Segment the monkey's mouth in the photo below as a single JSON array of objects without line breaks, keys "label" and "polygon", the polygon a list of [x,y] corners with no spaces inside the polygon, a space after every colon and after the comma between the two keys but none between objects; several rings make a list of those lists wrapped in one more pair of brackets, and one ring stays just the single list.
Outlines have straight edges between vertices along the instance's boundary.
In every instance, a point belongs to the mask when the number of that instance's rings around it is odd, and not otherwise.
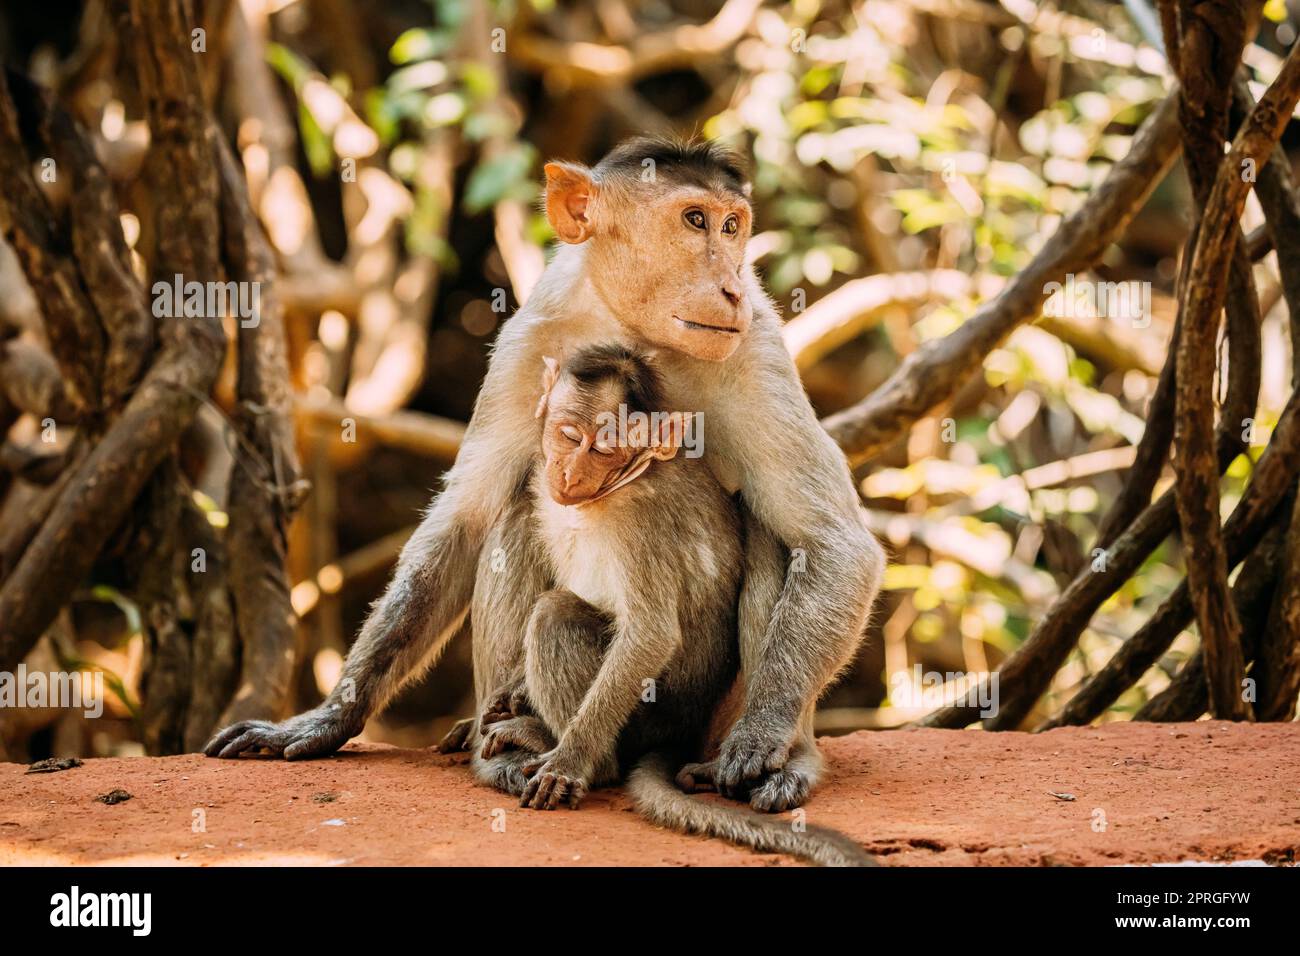
[{"label": "monkey's mouth", "polygon": [[685,328],[728,335],[736,335],[740,334],[741,330],[737,328],[722,326],[711,325],[683,319],[678,316],[672,316],[676,321]]}]

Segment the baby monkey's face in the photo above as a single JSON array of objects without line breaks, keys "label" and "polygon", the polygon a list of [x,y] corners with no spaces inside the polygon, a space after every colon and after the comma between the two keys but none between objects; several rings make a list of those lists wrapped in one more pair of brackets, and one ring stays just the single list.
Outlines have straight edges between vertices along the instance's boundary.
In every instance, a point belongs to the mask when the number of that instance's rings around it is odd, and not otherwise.
[{"label": "baby monkey's face", "polygon": [[637,478],[654,461],[673,458],[681,444],[683,421],[681,415],[663,415],[651,420],[648,416],[625,413],[626,390],[614,381],[584,386],[549,362],[538,413],[543,419],[542,447],[546,485],[553,500],[562,505],[579,505],[605,496]]},{"label": "baby monkey's face", "polygon": [[618,440],[617,428],[609,428],[609,422],[618,422],[618,407],[603,408],[591,400],[594,396],[584,394],[569,377],[561,377],[552,389],[547,400],[542,441],[547,485],[552,498],[559,504],[572,505],[591,500],[617,481],[631,463],[638,450]]}]

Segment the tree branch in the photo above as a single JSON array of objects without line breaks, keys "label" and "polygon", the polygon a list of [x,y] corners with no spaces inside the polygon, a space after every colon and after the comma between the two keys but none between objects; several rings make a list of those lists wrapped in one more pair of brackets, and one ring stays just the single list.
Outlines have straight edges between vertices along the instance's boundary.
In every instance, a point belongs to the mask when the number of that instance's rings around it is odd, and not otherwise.
[{"label": "tree branch", "polygon": [[[172,450],[216,378],[226,346],[219,316],[174,318],[162,327],[162,353],[104,436],[69,477],[51,511],[0,590],[0,669],[12,670],[34,644],[88,572],[108,537],[116,531],[157,466]],[[197,281],[215,281],[220,277],[214,239],[219,235],[212,145],[215,132],[199,94],[198,70],[189,48],[189,32],[178,1],[149,5],[147,16],[142,0],[134,0],[124,26],[134,42],[133,57],[142,90],[148,90],[152,139],[153,184],[158,201],[161,270],[178,272]],[[15,180],[34,190],[29,171],[22,169]]]},{"label": "tree branch", "polygon": [[748,28],[762,0],[727,0],[713,19],[702,25],[687,24],[667,30],[641,35],[625,46],[583,42],[565,43],[525,32],[509,41],[508,52],[516,62],[569,86],[603,87],[627,84],[650,74],[692,64],[701,59],[722,54],[738,42]]},{"label": "tree branch", "polygon": [[854,464],[861,463],[887,445],[953,393],[981,368],[984,357],[1019,325],[1037,316],[1050,292],[1048,285],[1089,268],[1121,233],[1170,166],[1179,148],[1175,92],[1163,101],[1137,132],[1127,156],[1113,167],[1101,186],[1090,194],[1084,205],[1066,220],[1043,248],[997,298],[985,305],[952,334],[926,343],[909,355],[885,383],[862,402],[822,420],[824,426]]},{"label": "tree branch", "polygon": [[301,499],[300,472],[294,440],[292,408],[282,304],[276,293],[274,257],[252,209],[240,167],[224,142],[217,145],[222,187],[222,227],[227,268],[232,279],[258,287],[260,306],[257,323],[241,321],[237,336],[238,359],[236,427],[241,438],[241,451],[236,451],[230,489],[227,574],[243,653],[240,684],[220,723],[281,716],[288,703],[295,656],[296,620],[290,602],[286,567],[288,522]]},{"label": "tree branch", "polygon": [[[1216,164],[1217,174],[1201,220],[1182,306],[1183,335],[1178,349],[1175,440],[1178,452],[1174,460],[1179,518],[1188,552],[1188,584],[1205,652],[1212,713],[1220,717],[1249,720],[1252,709],[1241,693],[1244,667],[1240,644],[1240,625],[1227,586],[1227,561],[1220,530],[1217,456],[1215,445],[1213,388],[1215,319],[1227,293],[1228,275],[1239,230],[1238,222],[1250,185],[1242,170],[1260,164],[1272,150],[1300,96],[1300,57],[1290,55],[1272,86],[1242,126],[1227,157]],[[1243,26],[1240,3],[1202,4],[1193,23],[1182,22],[1184,79],[1209,62],[1209,48],[1218,52],[1216,73],[1223,87],[1185,86],[1189,112],[1211,124],[1220,97],[1225,111],[1235,62],[1224,76],[1224,21]],[[1228,16],[1228,6],[1237,12],[1235,18]],[[1217,14],[1203,20],[1202,12]]]}]

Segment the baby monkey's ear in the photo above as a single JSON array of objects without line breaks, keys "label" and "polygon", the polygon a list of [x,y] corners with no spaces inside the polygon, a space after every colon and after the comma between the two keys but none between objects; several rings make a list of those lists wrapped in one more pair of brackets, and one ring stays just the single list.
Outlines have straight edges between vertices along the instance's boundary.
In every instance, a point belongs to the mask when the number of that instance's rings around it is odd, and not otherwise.
[{"label": "baby monkey's ear", "polygon": [[542,379],[542,393],[535,411],[535,418],[541,418],[545,415],[550,394],[559,377],[559,364],[556,359],[548,356],[543,358],[544,368]]},{"label": "baby monkey's ear", "polygon": [[679,412],[673,412],[661,419],[657,435],[653,436],[650,450],[652,457],[664,461],[674,458],[683,442],[684,430],[684,415]]}]

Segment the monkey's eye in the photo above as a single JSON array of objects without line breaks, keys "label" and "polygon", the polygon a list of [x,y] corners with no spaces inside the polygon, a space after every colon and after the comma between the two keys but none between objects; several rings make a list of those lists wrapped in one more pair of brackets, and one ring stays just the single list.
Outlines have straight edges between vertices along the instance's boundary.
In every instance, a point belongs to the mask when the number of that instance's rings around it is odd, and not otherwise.
[{"label": "monkey's eye", "polygon": [[693,228],[703,230],[707,229],[707,221],[703,212],[698,209],[687,209],[683,215],[684,221]]},{"label": "monkey's eye", "polygon": [[571,426],[561,426],[560,431],[563,436],[576,444],[582,443],[582,435],[579,430]]},{"label": "monkey's eye", "polygon": [[592,452],[602,456],[608,456],[614,454],[613,449],[599,443],[594,443],[591,447]]},{"label": "monkey's eye", "polygon": [[722,226],[722,233],[728,235],[735,235],[738,231],[738,220],[736,216],[732,215],[725,220]]}]

